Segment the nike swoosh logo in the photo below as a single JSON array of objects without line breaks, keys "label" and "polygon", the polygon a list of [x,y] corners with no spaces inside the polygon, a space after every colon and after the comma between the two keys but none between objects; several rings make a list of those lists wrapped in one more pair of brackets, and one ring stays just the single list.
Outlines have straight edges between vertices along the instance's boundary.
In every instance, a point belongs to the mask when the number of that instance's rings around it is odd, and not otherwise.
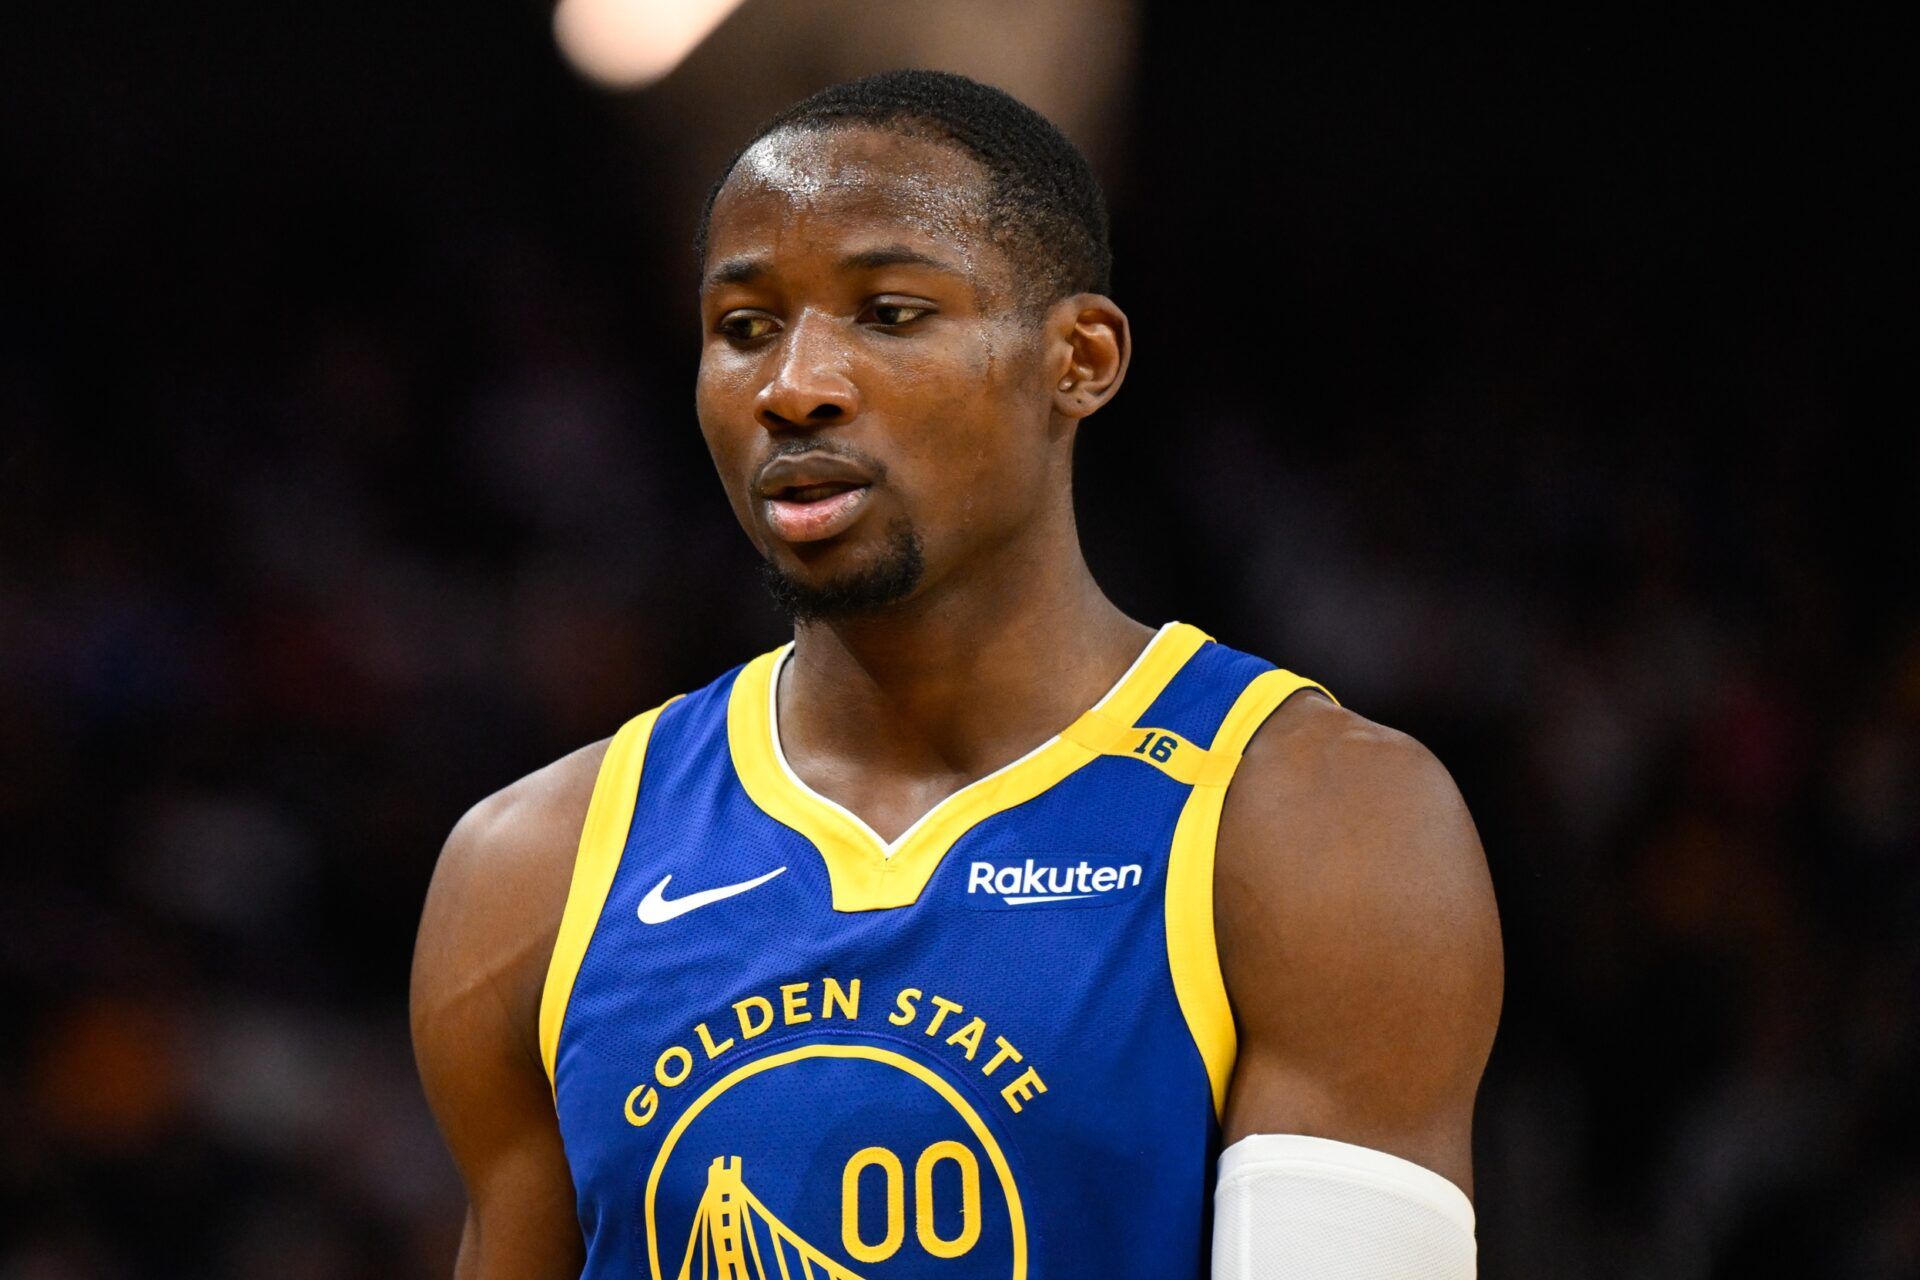
[{"label": "nike swoosh logo", "polygon": [[769,881],[788,869],[783,866],[756,878],[731,885],[698,891],[670,901],[664,897],[664,891],[672,878],[671,874],[664,876],[646,895],[638,905],[637,914],[640,921],[649,925],[661,924],[708,905],[745,892]]}]

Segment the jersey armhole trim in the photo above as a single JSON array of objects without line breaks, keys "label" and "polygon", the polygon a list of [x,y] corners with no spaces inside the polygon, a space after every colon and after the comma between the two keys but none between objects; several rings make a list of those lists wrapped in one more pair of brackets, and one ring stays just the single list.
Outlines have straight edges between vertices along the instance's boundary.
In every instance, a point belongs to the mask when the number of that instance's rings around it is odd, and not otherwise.
[{"label": "jersey armhole trim", "polygon": [[551,1088],[555,1088],[559,1039],[573,986],[614,881],[633,820],[648,743],[659,714],[677,698],[631,719],[615,734],[600,765],[581,832],[568,893],[542,993],[538,1023],[540,1054]]},{"label": "jersey armhole trim", "polygon": [[[1237,1054],[1237,1035],[1218,955],[1214,918],[1214,866],[1219,823],[1231,775],[1194,784],[1177,822],[1170,849],[1165,897],[1165,922],[1169,967],[1178,1004],[1208,1074],[1217,1119],[1224,1121],[1227,1093]],[[1288,698],[1302,689],[1312,688],[1339,704],[1322,685],[1288,671],[1271,669],[1252,680],[1233,703],[1207,750],[1209,755],[1230,760],[1235,766],[1255,731]]]}]

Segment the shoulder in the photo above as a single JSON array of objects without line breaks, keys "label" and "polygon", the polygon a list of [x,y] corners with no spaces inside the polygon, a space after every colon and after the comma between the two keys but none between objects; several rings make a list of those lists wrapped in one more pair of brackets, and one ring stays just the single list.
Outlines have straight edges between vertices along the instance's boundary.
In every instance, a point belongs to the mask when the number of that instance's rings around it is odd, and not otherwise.
[{"label": "shoulder", "polygon": [[475,804],[458,820],[441,852],[441,871],[470,870],[512,874],[527,871],[530,864],[545,864],[556,850],[556,836],[569,827],[569,837],[576,837],[612,737],[586,745],[521,778]]},{"label": "shoulder", "polygon": [[423,911],[412,970],[415,1025],[452,999],[483,998],[498,1005],[537,1056],[536,1024],[541,987],[567,898],[578,840],[610,738],[587,745],[522,778],[474,805],[455,825],[439,855]]},{"label": "shoulder", "polygon": [[1340,832],[1405,837],[1380,848],[1376,857],[1413,859],[1480,858],[1477,836],[1452,775],[1429,749],[1408,734],[1370,720],[1303,687],[1277,708],[1251,737],[1229,790],[1222,821],[1222,845],[1254,856],[1235,859],[1249,875],[1270,869],[1281,850],[1270,848],[1281,829],[1298,834]]},{"label": "shoulder", "polygon": [[1408,734],[1367,719],[1306,689],[1287,699],[1253,735],[1228,791],[1221,818],[1216,867],[1216,894],[1224,925],[1261,919],[1276,911],[1296,917],[1317,903],[1380,920],[1404,910],[1427,915],[1451,902],[1490,896],[1485,858],[1473,820],[1450,773],[1429,749]]}]

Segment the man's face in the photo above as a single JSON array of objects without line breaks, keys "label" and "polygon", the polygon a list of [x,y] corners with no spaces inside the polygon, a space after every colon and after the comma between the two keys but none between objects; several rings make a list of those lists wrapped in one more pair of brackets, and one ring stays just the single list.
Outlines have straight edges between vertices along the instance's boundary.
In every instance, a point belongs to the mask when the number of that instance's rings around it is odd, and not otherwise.
[{"label": "man's face", "polygon": [[933,589],[1012,550],[1048,505],[1066,503],[1071,434],[1054,422],[1041,318],[1020,305],[1014,265],[990,236],[984,208],[986,174],[976,162],[949,145],[872,128],[783,132],[762,139],[741,158],[713,206],[701,294],[704,339],[696,393],[700,424],[737,515],[800,616],[875,607]]}]

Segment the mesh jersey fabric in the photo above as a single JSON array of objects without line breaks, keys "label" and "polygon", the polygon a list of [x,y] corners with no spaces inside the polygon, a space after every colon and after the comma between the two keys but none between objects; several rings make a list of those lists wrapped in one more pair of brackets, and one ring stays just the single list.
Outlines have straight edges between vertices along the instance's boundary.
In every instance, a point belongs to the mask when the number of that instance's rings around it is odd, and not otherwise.
[{"label": "mesh jersey fabric", "polygon": [[[1174,776],[1153,736],[1083,761],[1051,743],[978,792],[1015,800],[1000,807],[958,797],[967,822],[931,821],[952,843],[847,866],[843,838],[803,817],[819,805],[765,789],[805,785],[756,772],[768,715],[744,692],[768,671],[762,658],[663,708],[652,725],[632,814],[576,973],[548,987],[563,1000],[552,1062],[555,1102],[587,1247],[586,1277],[861,1277],[1137,1277],[1158,1280],[1205,1277],[1218,1132],[1213,1085],[1183,1009],[1168,948],[1169,850],[1194,787]],[[1200,753],[1247,687],[1274,666],[1170,623],[1108,699],[1136,707],[1131,723],[1176,734]],[[666,919],[659,906],[725,890],[725,894]],[[1177,665],[1152,658],[1184,643]]]}]

